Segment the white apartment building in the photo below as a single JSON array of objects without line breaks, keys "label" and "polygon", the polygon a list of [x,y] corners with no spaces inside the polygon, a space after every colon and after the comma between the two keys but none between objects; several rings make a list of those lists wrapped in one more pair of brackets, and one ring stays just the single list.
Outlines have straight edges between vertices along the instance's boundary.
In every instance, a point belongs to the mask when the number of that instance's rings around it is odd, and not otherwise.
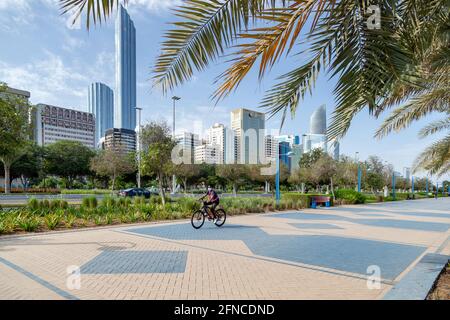
[{"label": "white apartment building", "polygon": [[38,104],[36,107],[35,128],[35,135],[36,143],[42,146],[54,143],[58,141],[65,140],[76,141],[80,142],[86,146],[91,148],[95,148],[95,119],[92,113],[85,112],[43,104]]},{"label": "white apartment building", "polygon": [[210,145],[206,144],[208,145],[202,145],[195,147],[195,163],[199,164],[201,163],[214,164],[218,164],[223,163],[222,160],[223,156],[219,149],[219,146],[215,145]]},{"label": "white apartment building", "polygon": [[278,141],[274,136],[270,135],[266,135],[265,138],[265,144],[264,142],[265,148],[265,156],[268,160],[276,158],[276,157],[278,153]]}]

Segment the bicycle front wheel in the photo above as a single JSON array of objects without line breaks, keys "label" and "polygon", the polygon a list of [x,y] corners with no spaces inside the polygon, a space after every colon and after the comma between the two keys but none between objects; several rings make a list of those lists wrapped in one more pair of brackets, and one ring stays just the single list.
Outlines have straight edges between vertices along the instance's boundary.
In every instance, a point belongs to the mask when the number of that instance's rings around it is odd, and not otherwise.
[{"label": "bicycle front wheel", "polygon": [[217,209],[215,213],[216,213],[216,219],[217,219],[215,223],[216,226],[220,227],[224,225],[226,220],[226,212],[222,209]]},{"label": "bicycle front wheel", "polygon": [[202,227],[205,221],[205,217],[202,211],[201,210],[197,210],[199,211],[194,212],[191,218],[191,222],[192,226],[196,229],[198,229]]}]

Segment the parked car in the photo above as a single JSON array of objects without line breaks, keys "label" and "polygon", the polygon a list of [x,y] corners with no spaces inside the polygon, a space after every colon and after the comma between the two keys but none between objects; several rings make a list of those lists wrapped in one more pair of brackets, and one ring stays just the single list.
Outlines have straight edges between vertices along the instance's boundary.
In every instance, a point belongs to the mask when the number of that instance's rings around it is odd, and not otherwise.
[{"label": "parked car", "polygon": [[141,188],[130,188],[128,189],[120,190],[118,194],[119,196],[128,197],[143,196],[146,198],[150,198],[151,194],[152,194],[149,190]]}]

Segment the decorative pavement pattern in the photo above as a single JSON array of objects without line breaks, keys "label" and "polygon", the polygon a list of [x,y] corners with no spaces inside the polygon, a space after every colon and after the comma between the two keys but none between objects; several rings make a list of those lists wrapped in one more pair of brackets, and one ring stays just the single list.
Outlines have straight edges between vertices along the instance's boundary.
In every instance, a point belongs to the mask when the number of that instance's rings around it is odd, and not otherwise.
[{"label": "decorative pavement pattern", "polygon": [[[208,222],[201,230],[194,230],[188,221],[156,223],[17,236],[0,236],[0,299],[406,299],[423,299],[440,270],[450,256],[450,198],[327,208],[311,209],[300,211],[229,217],[225,226],[220,229]],[[379,271],[380,283],[374,282],[373,278]]]}]

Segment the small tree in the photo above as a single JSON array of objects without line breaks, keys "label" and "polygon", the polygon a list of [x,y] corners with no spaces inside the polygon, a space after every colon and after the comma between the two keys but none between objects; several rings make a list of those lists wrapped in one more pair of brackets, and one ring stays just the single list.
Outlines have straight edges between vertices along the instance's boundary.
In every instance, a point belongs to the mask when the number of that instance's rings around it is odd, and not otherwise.
[{"label": "small tree", "polygon": [[245,178],[247,174],[246,166],[241,164],[225,164],[223,165],[217,165],[216,172],[217,176],[221,177],[227,180],[231,184],[233,189],[233,193],[236,198],[239,185],[245,182]]},{"label": "small tree", "polygon": [[135,165],[134,158],[132,154],[127,154],[120,152],[112,150],[106,150],[101,152],[93,158],[92,158],[90,162],[90,169],[100,176],[106,176],[110,178],[111,182],[111,188],[113,192],[115,189],[116,179],[120,176],[131,173],[135,171]]},{"label": "small tree", "polygon": [[71,188],[73,181],[80,176],[87,176],[90,172],[90,161],[95,155],[94,151],[79,142],[63,140],[56,142],[45,147],[44,154],[44,170],[46,173],[56,175],[67,179],[68,187]]},{"label": "small tree", "polygon": [[142,140],[141,169],[142,175],[156,175],[160,190],[162,203],[165,204],[165,186],[164,181],[167,175],[173,171],[173,164],[171,159],[172,149],[176,146],[176,142],[172,138],[170,134],[170,129],[166,122],[157,122],[153,121],[146,125],[142,130]]},{"label": "small tree", "polygon": [[333,177],[336,175],[337,170],[336,161],[327,154],[323,154],[310,168],[310,173],[312,181],[319,187],[321,185],[330,185],[332,194],[334,195]]},{"label": "small tree", "polygon": [[183,185],[184,191],[186,194],[188,187],[188,181],[191,179],[199,176],[201,172],[199,165],[193,164],[181,164],[179,165],[178,165],[174,168],[176,176],[181,180]]},{"label": "small tree", "polygon": [[4,166],[5,184],[5,193],[10,193],[10,172],[12,164],[23,154],[24,148],[28,140],[29,134],[31,129],[28,120],[28,116],[30,108],[29,104],[25,101],[7,93],[7,88],[5,84],[0,84],[0,161],[2,161]]},{"label": "small tree", "polygon": [[22,156],[16,161],[12,164],[11,169],[11,176],[12,180],[18,178],[20,178],[22,185],[24,190],[27,190],[29,186],[32,179],[39,177],[42,167],[43,148],[35,144],[29,143],[24,149]]}]

